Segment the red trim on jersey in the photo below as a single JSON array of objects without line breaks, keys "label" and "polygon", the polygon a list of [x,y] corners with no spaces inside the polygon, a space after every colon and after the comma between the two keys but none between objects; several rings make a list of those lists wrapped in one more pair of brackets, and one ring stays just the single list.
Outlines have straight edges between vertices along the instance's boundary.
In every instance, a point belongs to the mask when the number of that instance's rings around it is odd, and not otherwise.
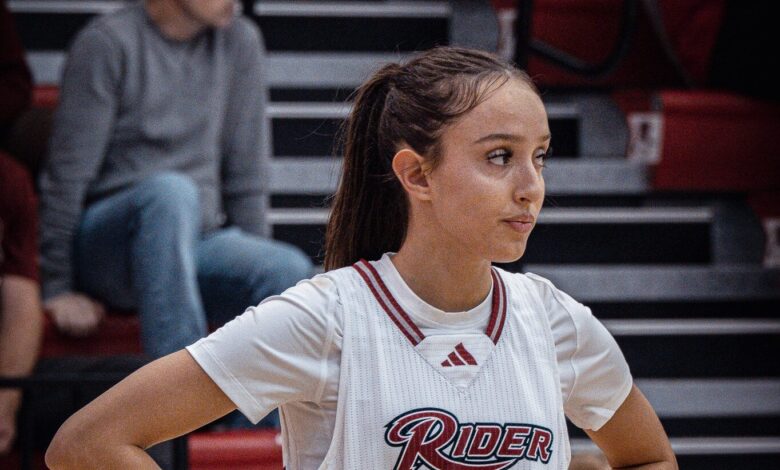
[{"label": "red trim on jersey", "polygon": [[499,297],[500,295],[496,280],[495,274],[491,271],[491,276],[493,280],[493,287],[491,313],[491,317],[489,321],[488,325],[486,329],[486,335],[492,338],[492,332],[494,331],[495,327],[496,316],[494,314],[497,310],[499,303]]},{"label": "red trim on jersey", "polygon": [[[352,265],[364,280],[372,293],[385,312],[415,347],[426,337],[398,303],[385,284],[374,266],[364,259]],[[501,277],[495,269],[491,269],[493,285],[491,316],[485,333],[496,345],[502,333],[506,318],[507,303],[505,286]],[[477,365],[476,361],[461,343],[462,353],[459,348],[455,348],[468,364]],[[464,351],[467,356],[463,355]]]},{"label": "red trim on jersey", "polygon": [[507,303],[505,286],[502,279],[495,269],[491,269],[491,274],[493,281],[492,311],[490,320],[485,332],[496,345],[502,333],[506,318]]},{"label": "red trim on jersey", "polygon": [[[401,331],[410,341],[414,346],[418,345],[424,338],[425,336],[404,310],[400,306],[389,291],[376,270],[366,259],[352,265],[363,278],[376,299],[391,319]],[[380,289],[390,303],[388,304],[377,289]]]},{"label": "red trim on jersey", "polygon": [[463,358],[467,364],[472,365],[478,365],[475,359],[465,347],[462,342],[455,346],[455,350],[459,355],[459,356]]}]

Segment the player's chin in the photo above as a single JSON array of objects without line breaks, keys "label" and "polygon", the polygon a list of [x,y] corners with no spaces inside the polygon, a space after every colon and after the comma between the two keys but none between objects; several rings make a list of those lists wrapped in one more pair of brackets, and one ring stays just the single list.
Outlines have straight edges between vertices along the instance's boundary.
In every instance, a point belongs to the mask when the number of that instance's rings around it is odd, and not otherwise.
[{"label": "player's chin", "polygon": [[523,241],[519,241],[503,246],[501,250],[496,250],[491,257],[492,262],[499,263],[511,263],[517,261],[524,255],[526,248],[526,242],[524,239]]}]

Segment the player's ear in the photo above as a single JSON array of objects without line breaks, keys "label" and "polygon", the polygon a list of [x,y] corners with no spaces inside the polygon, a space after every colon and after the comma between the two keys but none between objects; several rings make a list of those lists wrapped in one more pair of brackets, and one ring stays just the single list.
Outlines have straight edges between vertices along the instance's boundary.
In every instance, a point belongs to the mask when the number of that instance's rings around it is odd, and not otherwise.
[{"label": "player's ear", "polygon": [[421,200],[430,200],[430,190],[428,178],[431,170],[430,162],[413,150],[408,148],[403,148],[396,153],[392,161],[392,167],[395,174],[409,196]]}]

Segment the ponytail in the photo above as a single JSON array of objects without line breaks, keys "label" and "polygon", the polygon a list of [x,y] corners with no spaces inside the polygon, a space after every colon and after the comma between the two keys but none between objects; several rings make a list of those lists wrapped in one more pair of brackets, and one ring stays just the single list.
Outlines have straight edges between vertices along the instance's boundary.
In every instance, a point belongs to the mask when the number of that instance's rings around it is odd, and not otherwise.
[{"label": "ponytail", "polygon": [[338,190],[334,198],[332,210],[326,230],[325,253],[325,271],[350,265],[362,258],[377,259],[386,251],[398,251],[405,236],[408,216],[407,202],[401,186],[392,172],[391,161],[395,152],[393,140],[387,139],[381,129],[383,116],[393,80],[401,67],[397,64],[388,64],[376,73],[356,91],[352,112],[341,131],[344,150],[342,176]]}]

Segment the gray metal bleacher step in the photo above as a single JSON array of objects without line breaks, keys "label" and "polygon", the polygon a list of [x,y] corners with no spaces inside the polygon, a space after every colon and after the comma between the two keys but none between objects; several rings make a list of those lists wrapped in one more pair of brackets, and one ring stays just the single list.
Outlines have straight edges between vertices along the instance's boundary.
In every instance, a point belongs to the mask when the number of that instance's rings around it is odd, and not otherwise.
[{"label": "gray metal bleacher step", "polygon": [[[637,378],[636,383],[646,396],[658,414],[667,432],[681,468],[691,470],[759,468],[776,468],[780,460],[780,439],[777,435],[775,422],[780,414],[780,379],[653,379]],[[597,448],[580,430],[570,425],[572,452],[593,452]]]},{"label": "gray metal bleacher step", "polygon": [[[266,109],[266,116],[272,119],[280,119],[284,118],[293,119],[345,119],[353,109],[352,103],[292,102],[270,102]],[[574,119],[579,117],[577,107],[571,104],[559,103],[546,103],[545,108],[549,119]]]},{"label": "gray metal bleacher step", "polygon": [[[780,437],[692,437],[688,438],[670,438],[674,452],[679,456],[698,455],[761,454],[780,454]],[[598,448],[588,438],[571,439],[571,446],[572,452],[592,452]],[[761,467],[716,467],[737,469],[754,468],[763,468]],[[689,469],[690,467],[681,466],[680,468]]]},{"label": "gray metal bleacher step", "polygon": [[379,68],[380,64],[406,60],[411,54],[394,52],[380,53],[351,52],[347,53],[324,52],[318,53],[294,52],[270,52],[266,58],[269,65],[267,78],[269,87],[309,88],[334,88],[345,87],[356,88],[373,72]]},{"label": "gray metal bleacher step", "polygon": [[776,299],[780,298],[780,271],[765,269],[758,265],[664,266],[647,265],[621,266],[586,265],[554,265],[526,264],[523,271],[535,273],[552,281],[556,286],[584,303],[593,302],[628,301],[674,301]]},{"label": "gray metal bleacher step", "polygon": [[9,10],[15,13],[54,13],[69,14],[78,13],[99,14],[114,11],[130,3],[128,0],[11,0],[7,2]]},{"label": "gray metal bleacher step", "polygon": [[265,1],[255,3],[253,11],[256,15],[261,16],[329,17],[333,16],[342,17],[399,17],[404,18],[431,17],[448,18],[452,11],[449,3],[445,1],[381,1],[353,1],[345,2],[323,1]]},{"label": "gray metal bleacher step", "polygon": [[780,334],[780,319],[756,318],[752,319],[732,318],[683,318],[671,319],[667,318],[659,319],[626,318],[624,319],[605,319],[601,321],[613,336],[660,336],[723,335]]},{"label": "gray metal bleacher step", "polygon": [[726,379],[637,379],[636,384],[651,403],[659,416],[663,418],[679,417],[771,416],[780,415],[780,379],[748,379],[744,380]]},{"label": "gray metal bleacher step", "polygon": [[66,56],[65,52],[59,51],[28,51],[26,58],[32,74],[35,83],[41,85],[54,85],[59,84]]},{"label": "gray metal bleacher step", "polygon": [[[712,211],[705,207],[683,207],[661,208],[646,207],[645,208],[546,208],[539,214],[538,224],[628,224],[708,223],[712,220]],[[329,208],[302,209],[272,209],[267,216],[271,224],[326,224],[329,214]]]},{"label": "gray metal bleacher step", "polygon": [[[649,177],[647,165],[620,159],[609,159],[585,158],[578,160],[556,160],[552,158],[544,172],[547,195],[560,196],[582,194],[613,195],[630,195],[645,194],[649,189]],[[269,192],[276,194],[332,194],[336,189],[341,170],[341,159],[330,157],[315,158],[307,157],[299,158],[287,157],[283,159],[273,159],[270,165]],[[300,181],[306,181],[307,185],[301,185]]]}]

